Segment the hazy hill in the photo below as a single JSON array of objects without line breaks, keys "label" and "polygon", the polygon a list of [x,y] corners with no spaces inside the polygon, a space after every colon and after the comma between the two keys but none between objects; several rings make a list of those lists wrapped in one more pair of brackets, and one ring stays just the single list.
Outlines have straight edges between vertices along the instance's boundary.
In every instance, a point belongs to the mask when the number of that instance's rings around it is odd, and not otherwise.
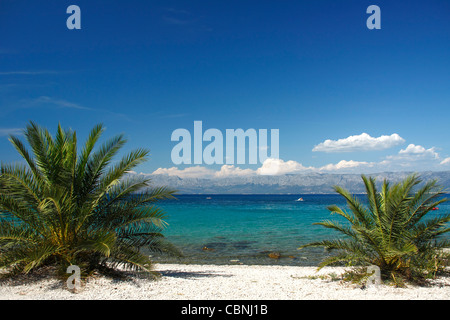
[{"label": "hazy hill", "polygon": [[[329,193],[334,193],[333,186],[338,185],[343,187],[354,193],[364,193],[364,188],[360,174],[332,174],[311,173],[307,174],[294,174],[274,176],[253,176],[221,178],[182,178],[175,176],[146,174],[151,180],[153,186],[168,186],[177,190],[182,194],[283,194],[290,193],[294,194]],[[438,172],[429,171],[420,173],[420,177],[425,181],[432,179],[437,179],[439,184],[444,187],[450,192],[450,171]],[[399,181],[412,173],[408,172],[384,172],[369,175],[375,177],[380,184],[385,178],[392,182]]]}]

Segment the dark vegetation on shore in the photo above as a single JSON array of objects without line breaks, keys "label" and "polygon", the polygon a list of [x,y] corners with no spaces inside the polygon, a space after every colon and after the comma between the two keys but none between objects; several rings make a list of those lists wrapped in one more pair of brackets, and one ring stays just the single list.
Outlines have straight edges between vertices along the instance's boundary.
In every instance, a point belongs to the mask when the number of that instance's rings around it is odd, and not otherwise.
[{"label": "dark vegetation on shore", "polygon": [[102,125],[95,126],[79,151],[76,131],[65,130],[59,125],[54,137],[45,129],[31,122],[23,133],[31,149],[30,153],[21,140],[11,135],[9,140],[23,159],[23,163],[1,164],[0,187],[0,268],[7,269],[12,273],[28,273],[42,267],[53,266],[64,276],[69,265],[77,265],[84,276],[97,272],[108,272],[119,265],[132,270],[151,271],[152,263],[148,255],[142,253],[140,248],[158,252],[165,251],[176,252],[175,248],[165,241],[162,232],[166,225],[164,212],[156,206],[158,200],[172,198],[174,191],[164,188],[149,189],[149,181],[143,178],[124,178],[127,172],[146,160],[149,151],[142,149],[134,150],[117,162],[114,158],[127,141],[121,134],[103,143],[99,148],[95,148],[104,130]]},{"label": "dark vegetation on shore", "polygon": [[[362,179],[366,188],[367,206],[363,205],[358,198],[339,186],[335,187],[336,192],[346,199],[349,212],[335,205],[328,207],[331,213],[344,217],[348,224],[344,225],[336,221],[330,220],[315,223],[326,228],[334,229],[343,236],[337,239],[314,242],[301,247],[321,246],[329,250],[334,250],[336,254],[324,260],[318,267],[344,263],[348,266],[375,266],[380,269],[382,279],[392,281],[396,286],[401,286],[407,281],[419,282],[443,272],[448,262],[449,255],[443,250],[449,247],[450,242],[441,236],[450,231],[448,225],[450,214],[428,217],[430,212],[440,204],[447,201],[442,188],[438,186],[436,181],[429,181],[419,188],[415,189],[422,182],[417,175],[412,175],[402,181],[392,185],[388,181],[384,181],[380,191],[376,190],[376,180],[363,175]],[[358,271],[352,271],[351,279],[360,279],[367,278],[366,268],[362,268]]]}]

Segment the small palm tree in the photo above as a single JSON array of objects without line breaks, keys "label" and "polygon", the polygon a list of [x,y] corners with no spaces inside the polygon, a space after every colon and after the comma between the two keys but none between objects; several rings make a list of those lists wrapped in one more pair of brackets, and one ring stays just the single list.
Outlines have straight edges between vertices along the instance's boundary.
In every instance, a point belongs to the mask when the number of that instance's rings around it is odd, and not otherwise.
[{"label": "small palm tree", "polygon": [[114,268],[121,265],[129,269],[150,271],[151,263],[149,257],[141,252],[140,248],[145,247],[155,251],[169,250],[172,246],[165,242],[161,232],[165,227],[164,214],[154,203],[159,200],[173,197],[173,191],[166,188],[148,189],[148,180],[141,178],[127,178],[127,172],[145,161],[148,151],[143,149],[139,149],[128,154],[120,161],[112,164],[113,158],[126,142],[123,135],[119,135],[103,144],[97,151],[94,148],[104,130],[102,125],[94,126],[82,150],[77,150],[77,136],[73,130],[63,130],[59,124],[56,135],[52,137],[48,131],[31,122],[24,132],[33,154],[29,153],[23,143],[16,136],[10,136],[9,140],[25,161],[23,164],[1,165],[0,180],[0,268],[10,268],[14,271],[26,273],[41,266],[55,265],[64,270],[70,265],[78,265],[84,274],[107,267]]},{"label": "small palm tree", "polygon": [[380,192],[377,191],[375,180],[362,175],[367,195],[367,205],[363,205],[357,198],[341,187],[335,186],[336,192],[344,197],[350,210],[347,212],[335,205],[328,207],[330,211],[343,217],[349,223],[344,225],[336,221],[323,221],[315,224],[339,231],[344,237],[339,239],[318,241],[300,247],[322,246],[330,250],[337,250],[338,254],[329,257],[322,261],[319,268],[329,265],[344,262],[350,265],[375,265],[379,267],[383,277],[393,279],[397,284],[396,276],[410,279],[423,277],[430,269],[430,261],[435,267],[436,258],[444,247],[448,247],[450,242],[439,237],[450,230],[446,225],[450,220],[450,215],[425,217],[431,210],[447,200],[443,196],[442,189],[437,186],[436,181],[427,182],[414,193],[413,189],[422,181],[415,175],[410,176],[404,180],[391,186],[389,182],[384,181]]}]

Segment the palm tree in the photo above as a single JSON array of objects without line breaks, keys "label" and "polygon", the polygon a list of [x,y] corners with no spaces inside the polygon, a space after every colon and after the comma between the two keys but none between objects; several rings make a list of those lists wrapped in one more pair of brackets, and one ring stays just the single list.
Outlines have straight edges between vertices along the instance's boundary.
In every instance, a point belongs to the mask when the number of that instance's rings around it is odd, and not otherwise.
[{"label": "palm tree", "polygon": [[18,137],[10,136],[9,140],[24,160],[21,164],[1,164],[0,181],[0,268],[9,268],[13,271],[27,273],[41,266],[55,265],[64,271],[70,265],[78,265],[84,274],[107,267],[113,269],[120,265],[128,269],[151,271],[151,262],[149,257],[141,252],[140,248],[145,247],[154,251],[171,250],[171,245],[165,242],[161,232],[166,226],[164,212],[154,205],[157,200],[172,198],[174,192],[166,188],[149,189],[149,180],[142,178],[130,178],[127,172],[146,160],[148,150],[140,149],[131,152],[113,165],[113,158],[126,142],[123,135],[119,135],[109,140],[96,150],[94,148],[104,130],[103,125],[97,125],[92,129],[82,150],[78,151],[76,131],[62,129],[59,124],[55,137],[31,121],[24,131],[25,137],[32,149],[32,155]]},{"label": "palm tree", "polygon": [[315,224],[340,232],[345,237],[338,239],[324,240],[307,244],[299,248],[321,246],[333,251],[337,249],[338,253],[325,259],[319,264],[319,268],[329,265],[345,262],[349,265],[374,265],[379,267],[384,278],[390,278],[398,283],[396,277],[411,279],[417,279],[427,275],[431,263],[435,268],[436,258],[444,247],[448,247],[450,242],[439,237],[450,230],[446,225],[450,220],[450,214],[431,217],[425,217],[431,210],[447,200],[443,196],[442,189],[438,187],[436,181],[430,181],[424,184],[416,191],[412,190],[421,182],[417,175],[412,175],[392,186],[386,179],[378,193],[375,179],[362,175],[367,195],[367,204],[363,205],[358,198],[339,186],[335,186],[336,192],[345,198],[350,211],[349,213],[335,205],[328,207],[332,214],[337,214],[345,219],[345,225],[335,221],[326,220]]}]

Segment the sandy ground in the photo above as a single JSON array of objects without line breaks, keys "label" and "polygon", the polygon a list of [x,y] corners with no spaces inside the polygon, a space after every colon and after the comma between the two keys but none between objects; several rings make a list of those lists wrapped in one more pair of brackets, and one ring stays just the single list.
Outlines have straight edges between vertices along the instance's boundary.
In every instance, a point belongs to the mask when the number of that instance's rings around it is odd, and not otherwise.
[{"label": "sandy ground", "polygon": [[66,283],[51,278],[47,278],[31,281],[29,279],[9,280],[0,284],[0,300],[37,300],[41,299],[50,300],[86,300],[142,300],[286,300],[379,300],[383,299],[394,300],[408,300],[412,299],[429,300],[450,300],[450,278],[441,278],[433,281],[430,286],[422,287],[410,286],[406,288],[396,288],[384,285],[362,289],[360,287],[332,279],[333,275],[337,275],[343,272],[344,268],[324,268],[320,272],[314,267],[266,266],[224,265],[192,265],[158,264],[154,269],[162,275],[157,280],[136,276],[126,280],[117,280],[101,277],[91,279],[86,283],[75,293],[67,289]]}]

